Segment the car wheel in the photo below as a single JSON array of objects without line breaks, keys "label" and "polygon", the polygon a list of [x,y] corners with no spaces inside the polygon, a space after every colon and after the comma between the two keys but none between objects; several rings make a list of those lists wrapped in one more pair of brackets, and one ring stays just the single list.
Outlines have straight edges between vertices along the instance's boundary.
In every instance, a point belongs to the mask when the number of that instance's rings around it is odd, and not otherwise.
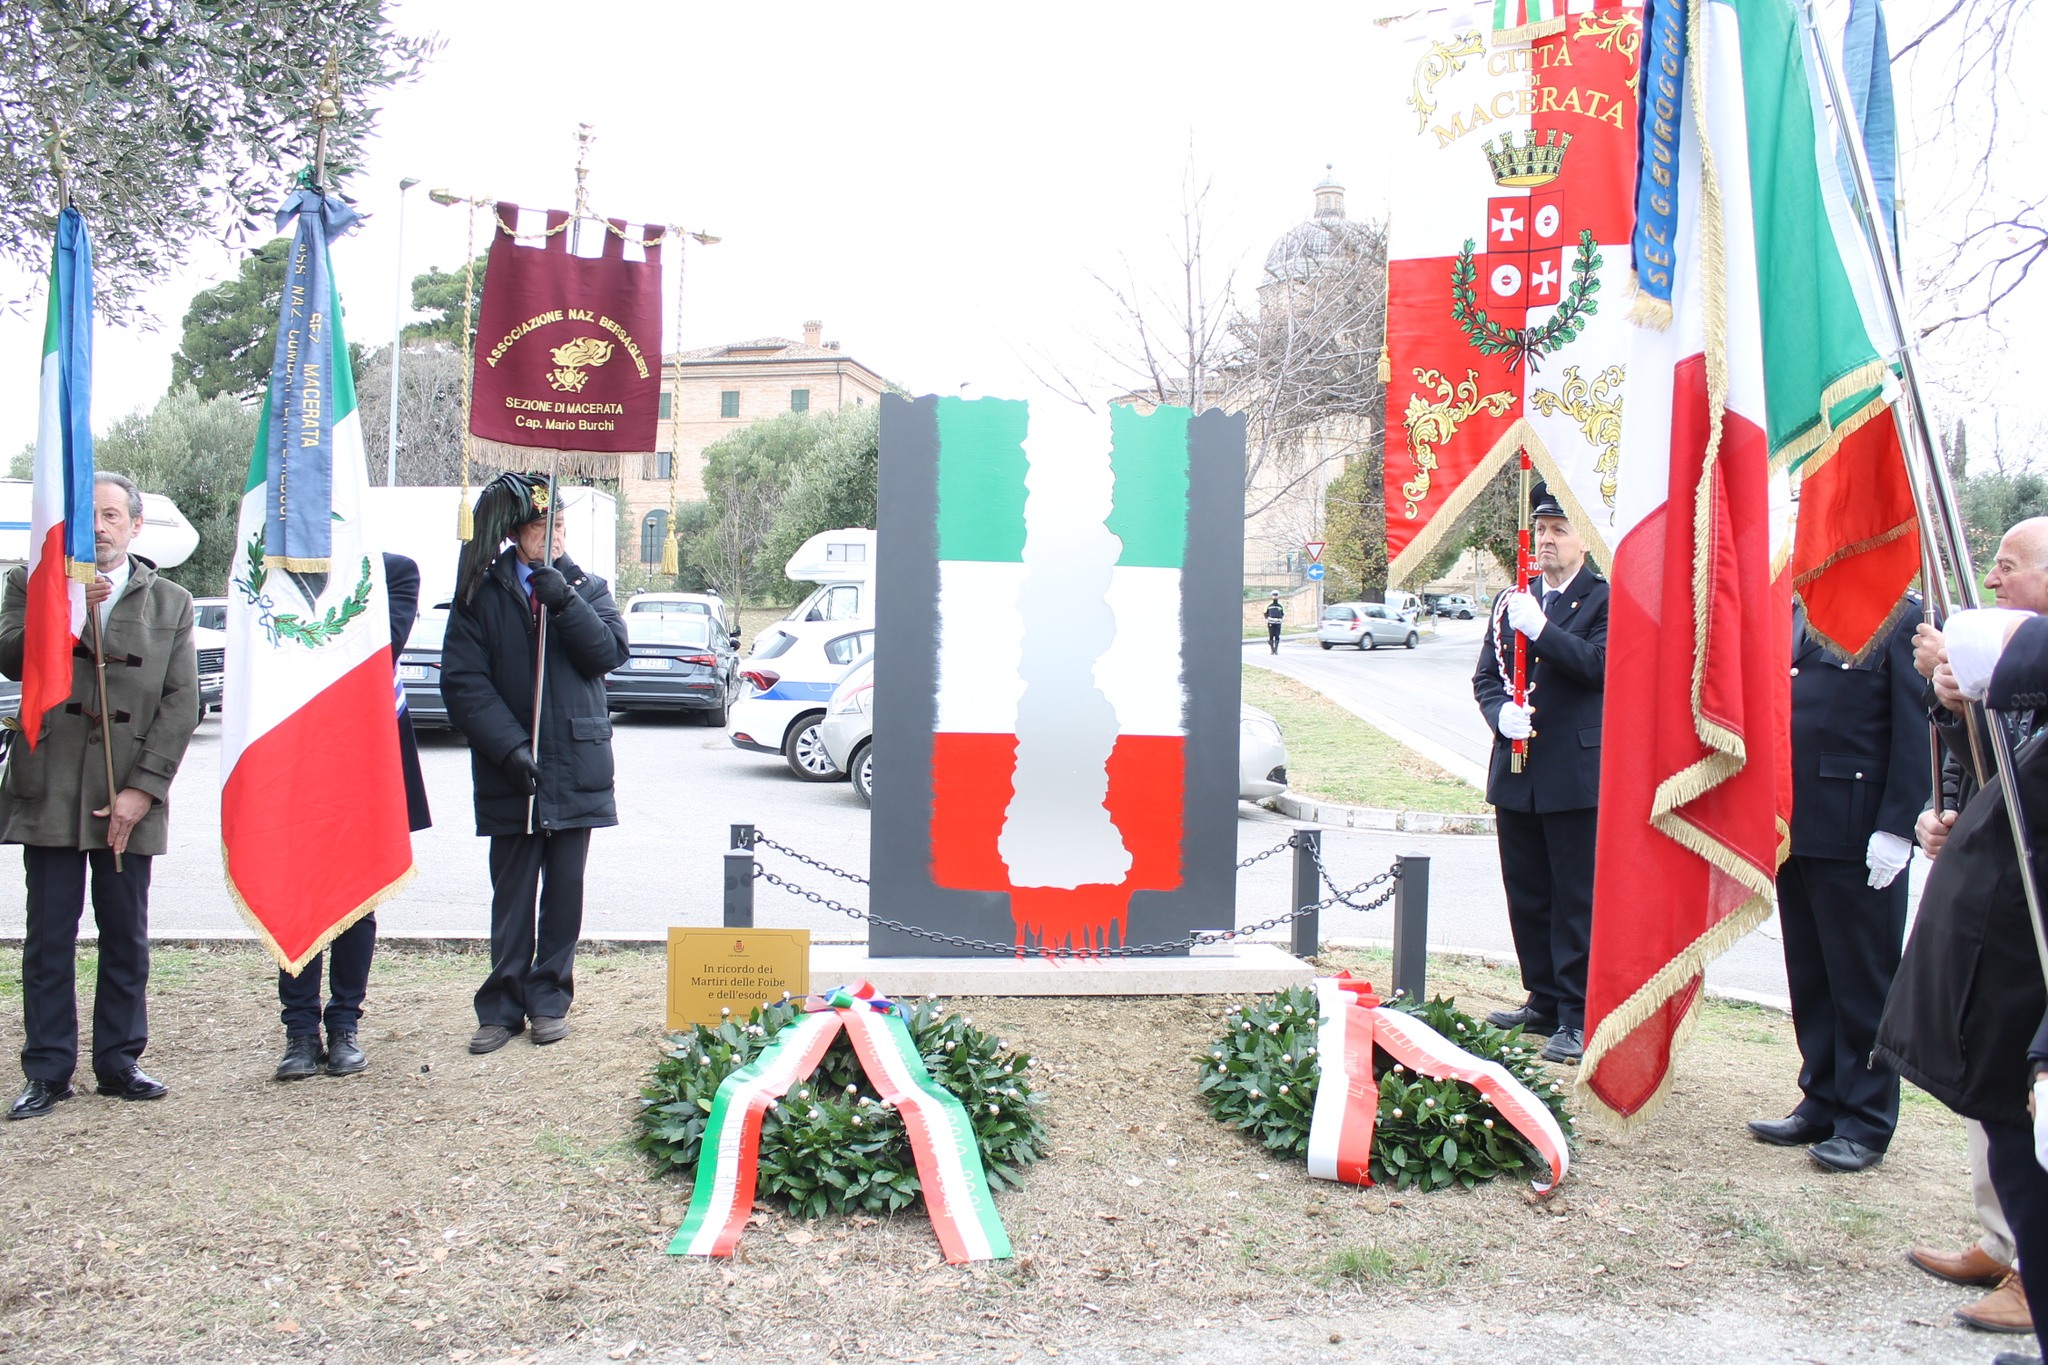
[{"label": "car wheel", "polygon": [[1362,651],[1377,649],[1377,638],[1369,629],[1359,640],[1358,648]]},{"label": "car wheel", "polygon": [[862,743],[851,758],[852,768],[851,780],[854,791],[865,805],[872,806],[872,741]]},{"label": "car wheel", "polygon": [[722,698],[718,705],[701,713],[703,717],[702,724],[715,728],[724,728],[727,723],[727,715],[728,703]]},{"label": "car wheel", "polygon": [[1333,648],[1332,642],[1328,641],[1321,641],[1319,642],[1321,649],[1327,651]]},{"label": "car wheel", "polygon": [[837,780],[845,776],[832,762],[818,733],[823,714],[813,714],[803,718],[791,729],[785,743],[784,752],[786,763],[793,774],[803,781],[818,782]]},{"label": "car wheel", "polygon": [[1411,631],[1407,636],[1405,642],[1405,647],[1411,650],[1417,648],[1419,643],[1419,637],[1418,633]]}]

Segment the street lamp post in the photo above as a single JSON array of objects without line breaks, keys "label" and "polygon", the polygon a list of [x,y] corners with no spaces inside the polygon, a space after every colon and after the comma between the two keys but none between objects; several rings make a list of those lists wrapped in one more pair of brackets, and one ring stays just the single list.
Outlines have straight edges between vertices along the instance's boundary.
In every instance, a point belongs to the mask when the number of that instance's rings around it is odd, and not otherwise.
[{"label": "street lamp post", "polygon": [[394,320],[390,362],[387,443],[387,487],[395,487],[398,449],[399,373],[403,322],[405,309],[405,277],[403,256],[406,192],[421,182],[418,178],[404,177],[399,182],[398,228],[395,255]]}]

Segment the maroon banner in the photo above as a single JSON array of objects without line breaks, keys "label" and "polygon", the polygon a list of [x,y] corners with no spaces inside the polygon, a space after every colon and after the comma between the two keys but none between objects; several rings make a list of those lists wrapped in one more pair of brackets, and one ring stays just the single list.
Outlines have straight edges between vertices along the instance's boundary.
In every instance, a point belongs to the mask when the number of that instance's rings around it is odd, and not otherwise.
[{"label": "maroon banner", "polygon": [[477,331],[470,430],[477,438],[514,445],[609,453],[654,450],[660,385],[661,227],[644,227],[644,262],[624,259],[626,224],[620,219],[592,226],[604,234],[603,255],[591,259],[570,254],[567,212],[548,211],[546,237],[536,246],[516,241],[518,206],[501,202],[486,272]]}]

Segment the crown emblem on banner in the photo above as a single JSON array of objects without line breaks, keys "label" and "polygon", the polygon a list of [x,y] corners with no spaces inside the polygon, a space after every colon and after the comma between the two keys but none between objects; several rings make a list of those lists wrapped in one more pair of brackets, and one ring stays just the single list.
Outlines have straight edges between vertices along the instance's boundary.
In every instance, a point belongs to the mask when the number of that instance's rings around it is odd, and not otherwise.
[{"label": "crown emblem on banner", "polygon": [[1490,140],[1482,144],[1496,183],[1502,187],[1531,188],[1546,185],[1560,176],[1565,153],[1572,140],[1572,134],[1553,129],[1546,130],[1539,144],[1536,131],[1532,129],[1524,133],[1518,145],[1513,134],[1503,136],[1498,147]]}]

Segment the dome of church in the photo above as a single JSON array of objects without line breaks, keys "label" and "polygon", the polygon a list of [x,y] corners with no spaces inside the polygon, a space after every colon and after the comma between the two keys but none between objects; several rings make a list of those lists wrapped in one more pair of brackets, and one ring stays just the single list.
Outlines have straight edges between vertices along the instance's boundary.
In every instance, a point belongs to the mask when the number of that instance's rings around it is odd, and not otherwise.
[{"label": "dome of church", "polygon": [[1365,243],[1365,227],[1344,216],[1344,187],[1335,179],[1333,166],[1326,166],[1326,175],[1316,187],[1314,216],[1287,231],[1273,243],[1264,264],[1268,283],[1305,279],[1314,273],[1324,259],[1344,249],[1356,249]]}]

